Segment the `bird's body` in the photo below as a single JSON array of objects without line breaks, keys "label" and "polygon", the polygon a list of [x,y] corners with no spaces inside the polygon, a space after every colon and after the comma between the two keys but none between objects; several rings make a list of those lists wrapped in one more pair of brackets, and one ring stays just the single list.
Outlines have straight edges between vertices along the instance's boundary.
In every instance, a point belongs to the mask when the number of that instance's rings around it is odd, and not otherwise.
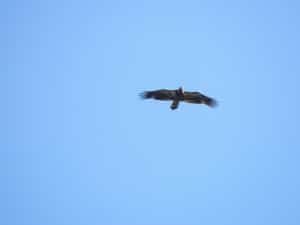
[{"label": "bird's body", "polygon": [[190,103],[199,104],[205,104],[211,107],[215,106],[216,105],[216,101],[212,98],[206,96],[199,92],[189,92],[185,91],[180,87],[179,89],[171,90],[166,89],[162,89],[151,91],[146,91],[140,94],[143,99],[150,99],[150,98],[158,100],[168,101],[172,101],[170,108],[173,110],[177,108],[178,108],[179,102],[182,101]]}]

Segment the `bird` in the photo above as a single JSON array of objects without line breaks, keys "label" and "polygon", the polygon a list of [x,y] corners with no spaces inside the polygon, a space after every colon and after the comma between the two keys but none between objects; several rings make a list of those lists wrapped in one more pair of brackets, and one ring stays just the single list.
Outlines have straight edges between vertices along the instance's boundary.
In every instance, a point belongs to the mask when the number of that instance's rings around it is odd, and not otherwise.
[{"label": "bird", "polygon": [[150,91],[145,91],[139,94],[142,99],[152,99],[166,101],[172,101],[170,107],[173,111],[174,110],[178,108],[180,102],[184,102],[198,104],[204,104],[210,107],[214,107],[217,105],[217,101],[213,98],[207,96],[199,92],[195,91],[189,92],[191,91],[184,91],[182,87],[178,87],[180,88],[173,90],[165,89],[161,89]]}]

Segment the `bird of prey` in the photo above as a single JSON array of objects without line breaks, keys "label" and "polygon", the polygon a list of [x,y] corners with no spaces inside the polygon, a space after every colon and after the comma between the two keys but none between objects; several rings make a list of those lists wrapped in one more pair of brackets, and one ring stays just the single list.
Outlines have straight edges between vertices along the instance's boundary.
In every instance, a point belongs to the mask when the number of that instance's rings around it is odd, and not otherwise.
[{"label": "bird of prey", "polygon": [[217,104],[216,100],[203,94],[199,92],[193,92],[183,91],[183,87],[179,87],[179,88],[174,90],[162,89],[150,91],[145,91],[140,94],[141,98],[144,99],[149,99],[151,98],[156,100],[171,101],[172,101],[170,108],[173,110],[177,109],[179,105],[180,101],[197,104],[204,104],[208,106],[213,107]]}]

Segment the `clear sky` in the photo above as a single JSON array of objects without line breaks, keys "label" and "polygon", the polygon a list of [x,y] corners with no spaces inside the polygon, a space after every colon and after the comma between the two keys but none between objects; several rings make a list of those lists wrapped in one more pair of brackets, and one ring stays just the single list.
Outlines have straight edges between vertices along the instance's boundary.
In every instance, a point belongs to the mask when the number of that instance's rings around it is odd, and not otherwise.
[{"label": "clear sky", "polygon": [[[300,225],[300,145],[299,134],[300,120],[299,86],[300,61],[300,5],[299,1],[278,0],[226,1],[209,0],[163,1],[156,0],[146,1],[102,1],[31,1],[9,1],[1,3],[1,63],[1,145],[1,183],[0,224],[9,225],[222,225]],[[180,86],[187,90],[200,91],[217,99],[220,105],[214,110],[205,106],[182,103],[178,110],[170,111],[170,102],[143,101],[137,96],[141,91],[163,88],[175,89]]]}]

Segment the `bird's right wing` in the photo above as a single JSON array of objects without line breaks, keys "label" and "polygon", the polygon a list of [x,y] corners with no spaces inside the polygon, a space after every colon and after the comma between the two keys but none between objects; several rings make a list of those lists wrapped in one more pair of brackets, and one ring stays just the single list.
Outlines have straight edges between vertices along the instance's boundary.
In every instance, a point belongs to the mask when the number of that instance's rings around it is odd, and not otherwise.
[{"label": "bird's right wing", "polygon": [[152,98],[158,100],[173,100],[175,95],[176,95],[176,91],[175,90],[161,89],[160,90],[148,91],[143,92],[142,91],[141,96],[143,99],[147,99]]}]

